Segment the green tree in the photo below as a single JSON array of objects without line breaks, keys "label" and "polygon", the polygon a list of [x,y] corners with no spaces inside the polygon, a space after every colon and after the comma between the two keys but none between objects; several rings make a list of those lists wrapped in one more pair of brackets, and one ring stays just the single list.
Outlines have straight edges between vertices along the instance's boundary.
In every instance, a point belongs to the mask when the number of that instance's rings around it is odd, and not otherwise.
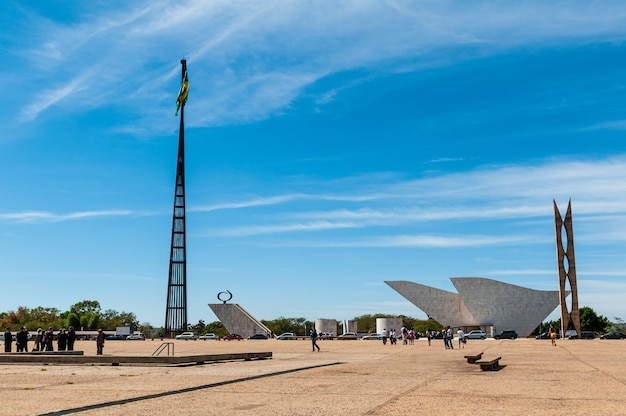
[{"label": "green tree", "polygon": [[75,313],[79,315],[86,315],[101,314],[101,307],[99,302],[94,300],[84,300],[75,304],[70,307],[70,311]]},{"label": "green tree", "polygon": [[[84,300],[71,306],[69,312],[68,316],[71,314],[75,314],[78,318],[80,328],[84,330],[95,330],[99,328],[101,309],[100,302],[93,300]],[[73,318],[74,322],[75,318]]]},{"label": "green tree", "polygon": [[137,318],[134,313],[124,312],[120,312],[111,309],[107,309],[102,313],[100,322],[100,326],[104,329],[112,330],[118,327],[127,326],[133,327],[135,329],[139,329],[139,323]]},{"label": "green tree", "polygon": [[69,312],[65,318],[65,327],[68,328],[71,326],[78,330],[81,328],[80,324],[80,320],[79,316],[75,313],[73,312]]},{"label": "green tree", "polygon": [[264,320],[260,321],[267,327],[275,334],[280,334],[286,332],[292,332],[298,335],[306,335],[306,330],[312,327],[313,323],[314,322],[308,321],[304,318],[292,318],[280,317],[272,321]]},{"label": "green tree", "polygon": [[605,332],[610,324],[609,320],[605,317],[601,315],[597,315],[593,309],[589,307],[583,307],[579,309],[581,325],[581,330],[590,331],[598,333]]},{"label": "green tree", "polygon": [[193,325],[190,326],[191,330],[196,333],[202,335],[206,333],[205,330],[206,326],[203,320],[199,320],[197,324]]},{"label": "green tree", "polygon": [[220,321],[215,321],[205,325],[204,330],[202,334],[203,335],[210,332],[215,334],[221,337],[227,336],[229,332],[227,330]]},{"label": "green tree", "polygon": [[14,329],[23,326],[30,330],[40,327],[45,328],[51,326],[58,329],[61,325],[58,308],[50,308],[38,307],[34,309],[30,309],[21,305],[17,311],[11,311],[0,313],[0,324],[3,328],[10,325]]}]

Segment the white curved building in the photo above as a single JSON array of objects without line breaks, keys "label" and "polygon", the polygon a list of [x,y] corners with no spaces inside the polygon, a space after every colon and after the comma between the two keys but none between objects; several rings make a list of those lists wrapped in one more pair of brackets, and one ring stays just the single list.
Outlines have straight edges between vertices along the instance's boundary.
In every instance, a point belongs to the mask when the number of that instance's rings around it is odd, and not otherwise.
[{"label": "white curved building", "polygon": [[499,332],[503,330],[515,330],[520,337],[527,337],[559,304],[559,291],[542,291],[530,289],[486,278],[468,277],[464,278],[450,278],[458,293],[454,293],[407,281],[384,281],[388,285],[424,312],[431,318],[443,325],[449,325],[453,327],[478,327],[485,328],[492,327],[495,332]]}]

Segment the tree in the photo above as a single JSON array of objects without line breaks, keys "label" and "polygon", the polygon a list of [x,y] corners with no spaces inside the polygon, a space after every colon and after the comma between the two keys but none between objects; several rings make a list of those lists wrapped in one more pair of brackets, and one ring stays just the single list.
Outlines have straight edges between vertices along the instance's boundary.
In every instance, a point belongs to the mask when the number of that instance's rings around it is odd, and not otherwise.
[{"label": "tree", "polygon": [[94,300],[84,300],[75,304],[70,307],[70,312],[73,312],[79,315],[86,315],[101,314],[101,307],[99,302]]},{"label": "tree", "polygon": [[581,330],[597,332],[604,332],[610,324],[609,320],[605,317],[601,315],[597,315],[593,309],[589,307],[583,307],[579,309],[581,326]]},{"label": "tree", "polygon": [[[84,300],[71,306],[68,314],[65,320],[72,314],[76,315],[78,317],[79,327],[84,330],[95,330],[99,328],[101,312],[100,302],[93,300]],[[71,319],[76,323],[76,317]]]},{"label": "tree", "polygon": [[50,308],[38,307],[34,309],[30,309],[26,307],[20,306],[17,311],[11,311],[0,313],[0,325],[3,327],[10,326],[20,328],[18,327],[24,326],[29,329],[34,329],[39,327],[44,328],[51,326],[58,329],[61,325],[58,308]]},{"label": "tree", "polygon": [[65,326],[66,328],[73,327],[76,329],[80,329],[80,320],[79,316],[75,313],[73,312],[69,312],[65,318]]},{"label": "tree", "polygon": [[292,318],[280,317],[276,319],[271,321],[261,320],[262,323],[271,330],[274,334],[280,334],[286,332],[291,332],[297,334],[306,335],[305,330],[313,326],[313,322],[308,321],[304,318]]},{"label": "tree", "polygon": [[220,321],[215,321],[205,325],[202,335],[206,333],[213,333],[217,335],[221,338],[229,334],[227,330]]},{"label": "tree", "polygon": [[190,325],[190,330],[198,334],[202,334],[201,335],[205,333],[205,328],[206,326],[203,320],[199,320],[197,324],[195,325]]},{"label": "tree", "polygon": [[[590,331],[598,333],[607,331],[611,325],[611,322],[605,317],[601,315],[597,315],[593,309],[589,307],[580,307],[579,312],[581,327],[581,331]],[[559,331],[561,327],[561,318],[551,321],[545,321],[533,331],[531,335],[538,335],[541,333],[546,332],[551,325]],[[572,320],[570,319],[569,327],[566,329],[575,329]]]}]

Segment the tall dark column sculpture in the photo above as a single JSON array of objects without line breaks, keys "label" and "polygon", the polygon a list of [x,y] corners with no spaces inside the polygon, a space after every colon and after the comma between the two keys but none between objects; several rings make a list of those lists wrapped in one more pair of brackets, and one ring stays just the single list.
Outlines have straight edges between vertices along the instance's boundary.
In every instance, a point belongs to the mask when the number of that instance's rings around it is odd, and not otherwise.
[{"label": "tall dark column sculpture", "polygon": [[184,153],[184,112],[188,91],[188,84],[186,60],[181,60],[182,68],[182,83],[177,100],[177,115],[180,110],[180,124],[179,133],[178,156],[172,226],[170,259],[165,326],[165,337],[171,337],[187,329],[187,302],[186,279],[186,233],[185,210],[185,176]]},{"label": "tall dark column sculpture", "polygon": [[[555,215],[555,222],[557,259],[559,278],[559,287],[561,314],[561,327],[562,335],[565,336],[565,332],[568,328],[571,314],[571,320],[578,334],[580,335],[580,320],[578,300],[575,259],[571,209],[571,200],[569,201],[566,215],[564,221],[562,218],[556,203],[553,199]],[[568,311],[566,300],[566,283],[569,282],[572,299],[572,310]],[[566,250],[563,246],[562,233],[564,227],[567,240],[567,245]],[[565,259],[567,262],[567,270],[566,272]]]}]

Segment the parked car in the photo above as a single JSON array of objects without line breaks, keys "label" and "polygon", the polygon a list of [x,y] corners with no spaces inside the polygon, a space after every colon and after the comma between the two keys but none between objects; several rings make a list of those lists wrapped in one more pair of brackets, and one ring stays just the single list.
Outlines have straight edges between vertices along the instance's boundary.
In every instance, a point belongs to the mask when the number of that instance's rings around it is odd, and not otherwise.
[{"label": "parked car", "polygon": [[208,333],[199,337],[198,339],[203,340],[219,340],[220,338],[219,336],[213,333]]},{"label": "parked car", "polygon": [[357,340],[358,338],[357,333],[353,332],[347,332],[337,337],[338,340]]},{"label": "parked car", "polygon": [[504,330],[499,334],[495,335],[495,339],[497,340],[502,339],[511,339],[515,340],[518,336],[518,334],[513,330]]},{"label": "parked car", "polygon": [[269,338],[264,334],[255,334],[250,336],[246,339],[253,340],[266,340]]},{"label": "parked car", "polygon": [[121,335],[116,334],[113,334],[105,336],[105,340],[124,340],[124,337]]},{"label": "parked car", "polygon": [[[549,332],[544,332],[534,337],[537,339],[551,339],[551,337]],[[556,338],[559,339],[560,339],[560,336],[557,332]]]},{"label": "parked car", "polygon": [[293,333],[289,332],[285,333],[284,333],[276,337],[277,340],[297,340],[297,336]]},{"label": "parked car", "polygon": [[196,340],[197,338],[196,334],[192,332],[183,332],[183,333],[176,336],[175,339],[180,340]]},{"label": "parked car", "polygon": [[363,336],[362,339],[365,340],[381,340],[382,338],[382,334],[378,333],[371,333],[371,334]]},{"label": "parked car", "polygon": [[126,336],[126,340],[145,340],[145,335],[142,333],[135,333],[137,334],[132,334],[127,337]]},{"label": "parked car", "polygon": [[226,335],[223,339],[226,340],[243,340],[243,335],[242,337],[241,335],[234,333]]},{"label": "parked car", "polygon": [[581,331],[580,338],[581,339],[595,339],[595,333],[592,331]]},{"label": "parked car", "polygon": [[[565,334],[565,338],[570,339],[578,339],[578,335],[576,331],[577,330],[566,330]],[[562,335],[561,331],[559,331],[559,335],[563,336]]]},{"label": "parked car", "polygon": [[487,338],[487,334],[484,331],[480,330],[473,330],[464,335],[466,339],[479,339],[483,340]]},{"label": "parked car", "polygon": [[318,338],[322,340],[330,340],[334,339],[334,337],[332,333],[327,332],[323,332],[319,334]]},{"label": "parked car", "polygon": [[626,338],[626,335],[620,332],[614,331],[610,331],[600,336],[600,339],[617,339],[622,340]]}]

